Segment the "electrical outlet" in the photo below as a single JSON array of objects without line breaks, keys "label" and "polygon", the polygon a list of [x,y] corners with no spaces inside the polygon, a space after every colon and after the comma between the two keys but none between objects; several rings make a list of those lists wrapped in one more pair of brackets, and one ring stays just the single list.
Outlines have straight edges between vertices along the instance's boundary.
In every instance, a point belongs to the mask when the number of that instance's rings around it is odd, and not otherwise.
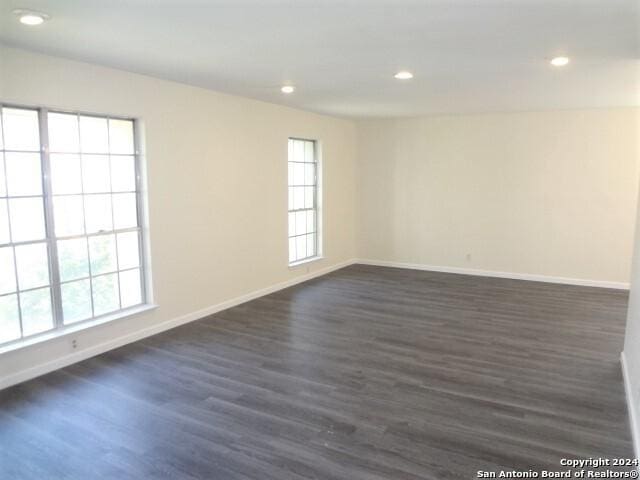
[{"label": "electrical outlet", "polygon": [[77,340],[75,339],[74,338],[71,342],[72,349],[77,349],[78,343],[77,345]]},{"label": "electrical outlet", "polygon": [[467,262],[471,261],[471,255],[472,254],[468,253],[466,255],[466,260]]}]

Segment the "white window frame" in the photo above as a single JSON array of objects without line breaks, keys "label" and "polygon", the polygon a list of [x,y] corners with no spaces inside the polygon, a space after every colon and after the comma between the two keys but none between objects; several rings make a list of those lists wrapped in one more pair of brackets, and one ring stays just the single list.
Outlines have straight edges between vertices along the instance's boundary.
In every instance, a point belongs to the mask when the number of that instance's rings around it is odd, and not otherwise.
[{"label": "white window frame", "polygon": [[[311,208],[294,209],[288,208],[287,217],[287,244],[288,258],[290,258],[291,239],[300,235],[290,235],[289,215],[298,211],[314,211],[314,229],[315,237],[314,254],[288,262],[289,267],[293,267],[322,259],[322,211],[321,207],[322,189],[322,171],[321,150],[320,141],[314,139],[298,137],[289,137],[287,141],[287,151],[288,155],[287,162],[288,167],[292,163],[299,163],[291,159],[291,150],[290,145],[292,141],[296,141],[309,142],[313,144],[313,150],[315,170],[315,176],[313,185],[303,185],[306,186],[313,186],[314,190],[313,203]],[[288,173],[287,190],[288,198],[291,194],[291,188],[300,185],[291,184]],[[287,204],[291,204],[290,197]]]},{"label": "white window frame", "polygon": [[[25,336],[21,334],[21,338],[0,343],[0,353],[2,353],[114,320],[124,318],[156,308],[151,289],[151,271],[148,234],[148,215],[144,168],[142,161],[140,121],[131,117],[87,112],[74,110],[50,109],[46,107],[11,103],[0,101],[0,111],[4,108],[23,109],[37,112],[39,125],[41,170],[43,190],[42,195],[44,207],[45,239],[20,242],[11,242],[0,246],[16,246],[43,243],[47,245],[49,265],[49,286],[51,293],[53,328],[42,332]],[[57,238],[55,232],[48,127],[48,113],[57,113],[105,119],[132,121],[133,130],[136,207],[137,226],[123,229],[113,229],[107,232],[87,233]],[[57,241],[61,239],[88,238],[108,234],[122,233],[136,230],[139,235],[139,263],[140,281],[141,303],[71,323],[65,325],[62,308],[61,287],[65,282],[61,282],[59,270]],[[0,117],[0,135],[3,135],[2,119]],[[103,275],[92,276],[89,266],[89,280]],[[20,312],[20,327],[22,332],[22,316]],[[7,150],[5,145],[4,150],[0,150],[0,155]],[[93,315],[93,295],[91,301]],[[117,271],[119,284],[119,269]],[[19,312],[22,307],[18,304]],[[16,259],[14,254],[14,268]]]}]

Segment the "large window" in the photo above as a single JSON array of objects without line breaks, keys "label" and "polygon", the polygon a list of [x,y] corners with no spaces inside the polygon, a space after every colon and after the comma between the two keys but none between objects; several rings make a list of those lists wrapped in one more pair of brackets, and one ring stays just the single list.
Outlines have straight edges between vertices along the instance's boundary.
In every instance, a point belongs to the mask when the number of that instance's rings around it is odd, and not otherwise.
[{"label": "large window", "polygon": [[316,141],[290,138],[288,142],[288,209],[289,263],[293,264],[319,256],[318,183],[318,164],[317,146]]},{"label": "large window", "polygon": [[138,158],[135,146],[134,120],[35,109],[1,106],[0,125],[0,345],[126,309],[145,303],[141,229],[140,224]]}]

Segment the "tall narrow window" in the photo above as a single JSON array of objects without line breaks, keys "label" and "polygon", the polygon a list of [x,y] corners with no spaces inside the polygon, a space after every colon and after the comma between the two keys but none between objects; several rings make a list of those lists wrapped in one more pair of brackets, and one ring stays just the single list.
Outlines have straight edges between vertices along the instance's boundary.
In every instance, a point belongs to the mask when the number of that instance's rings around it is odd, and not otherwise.
[{"label": "tall narrow window", "polygon": [[289,263],[293,264],[316,257],[319,253],[318,223],[318,167],[319,167],[316,141],[290,138],[288,142],[288,209]]},{"label": "tall narrow window", "polygon": [[55,112],[39,109],[2,107],[0,118],[0,290],[0,344],[13,341],[89,319],[115,313],[145,302],[141,229],[139,219],[138,162],[134,139],[134,120]]}]

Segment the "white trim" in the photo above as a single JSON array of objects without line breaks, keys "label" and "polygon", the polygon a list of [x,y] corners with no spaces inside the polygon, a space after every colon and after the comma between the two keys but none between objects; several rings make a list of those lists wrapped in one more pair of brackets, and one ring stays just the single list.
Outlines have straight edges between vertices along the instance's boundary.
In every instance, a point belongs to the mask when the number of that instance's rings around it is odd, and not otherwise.
[{"label": "white trim", "polygon": [[159,308],[156,304],[143,304],[105,315],[71,324],[58,329],[54,329],[44,333],[18,340],[0,347],[0,355],[13,351],[18,350],[34,345],[54,339],[64,337],[93,327],[127,318]]},{"label": "white trim", "polygon": [[621,354],[621,364],[624,382],[629,419],[630,426],[635,455],[635,458],[640,460],[640,421],[639,414],[636,410],[637,403],[635,401],[634,394],[627,367],[624,350]]},{"label": "white trim", "polygon": [[290,263],[289,263],[288,267],[292,270],[304,265],[322,260],[325,258],[321,256],[316,255],[318,256],[309,257],[305,259]]},{"label": "white trim", "polygon": [[249,301],[315,278],[356,263],[356,260],[349,260],[296,277],[291,279],[205,308],[152,326],[99,344],[11,374],[0,379],[0,390],[64,367],[122,346],[205,317]]},{"label": "white trim", "polygon": [[356,263],[368,265],[402,268],[448,273],[503,278],[542,282],[606,288],[625,290],[629,290],[629,283],[625,282],[619,282],[562,277],[535,274],[517,273],[474,269],[459,267],[438,266],[423,264],[406,263],[400,262],[366,259],[358,259]]}]

